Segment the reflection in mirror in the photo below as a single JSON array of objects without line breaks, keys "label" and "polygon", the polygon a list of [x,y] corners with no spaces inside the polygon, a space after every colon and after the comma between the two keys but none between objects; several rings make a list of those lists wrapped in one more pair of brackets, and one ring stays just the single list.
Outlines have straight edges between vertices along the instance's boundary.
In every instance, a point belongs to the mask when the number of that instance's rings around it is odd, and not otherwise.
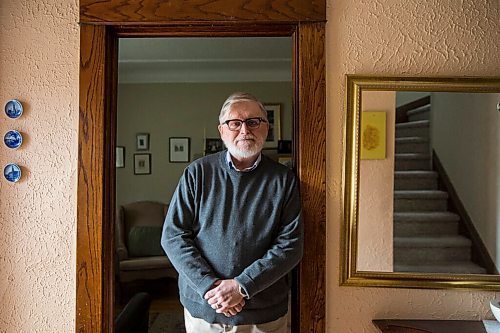
[{"label": "reflection in mirror", "polygon": [[500,81],[496,79],[369,78],[348,76],[348,102],[346,186],[346,218],[344,284],[441,287],[490,287],[489,281],[500,281],[497,270],[500,265],[500,180],[498,173],[500,162],[500,115],[495,108],[500,99]]},{"label": "reflection in mirror", "polygon": [[178,333],[183,331],[183,310],[178,298],[177,275],[160,246],[161,229],[170,198],[185,167],[195,159],[224,149],[217,130],[219,109],[227,96],[236,91],[250,92],[264,102],[273,121],[273,130],[268,138],[263,153],[283,163],[292,162],[292,78],[291,71],[292,42],[290,37],[263,37],[259,38],[148,38],[120,39],[117,113],[116,226],[116,299],[114,312],[117,316],[133,296],[143,292],[148,293],[152,300],[149,313],[150,332]]}]

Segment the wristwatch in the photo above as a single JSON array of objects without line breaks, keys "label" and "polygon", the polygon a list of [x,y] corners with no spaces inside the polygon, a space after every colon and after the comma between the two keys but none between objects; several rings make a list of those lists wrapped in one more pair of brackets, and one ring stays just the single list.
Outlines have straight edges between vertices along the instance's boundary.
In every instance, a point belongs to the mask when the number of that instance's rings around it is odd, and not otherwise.
[{"label": "wristwatch", "polygon": [[238,290],[240,295],[244,298],[247,299],[248,299],[248,296],[240,285]]}]

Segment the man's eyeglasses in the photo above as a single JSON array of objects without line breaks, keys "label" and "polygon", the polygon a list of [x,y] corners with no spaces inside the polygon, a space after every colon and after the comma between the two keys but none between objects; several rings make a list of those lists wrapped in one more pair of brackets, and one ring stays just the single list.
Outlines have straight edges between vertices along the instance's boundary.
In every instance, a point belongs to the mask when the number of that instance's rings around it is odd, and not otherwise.
[{"label": "man's eyeglasses", "polygon": [[258,117],[255,118],[249,118],[245,120],[235,119],[231,119],[224,122],[228,127],[231,131],[235,131],[240,130],[243,123],[245,123],[248,129],[255,129],[259,128],[261,123],[263,122],[267,122],[265,119]]}]

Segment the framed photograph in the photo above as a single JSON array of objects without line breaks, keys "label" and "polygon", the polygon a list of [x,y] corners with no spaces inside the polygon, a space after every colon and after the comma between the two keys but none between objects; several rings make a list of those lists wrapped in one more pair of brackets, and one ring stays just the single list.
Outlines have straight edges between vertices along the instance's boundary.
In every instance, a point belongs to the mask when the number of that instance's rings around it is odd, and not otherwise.
[{"label": "framed photograph", "polygon": [[143,153],[139,154],[134,154],[134,174],[137,175],[142,175],[151,174],[151,154],[147,153]]},{"label": "framed photograph", "polygon": [[136,135],[136,150],[149,150],[149,133],[140,133]]},{"label": "framed photograph", "polygon": [[169,162],[174,163],[181,163],[190,161],[190,138],[186,137],[170,137],[169,140],[170,145],[169,154]]},{"label": "framed photograph", "polygon": [[267,148],[271,148],[276,149],[278,146],[278,142],[281,138],[281,133],[280,122],[281,118],[280,111],[280,104],[265,104],[264,106],[266,110],[269,123],[269,130],[264,147]]},{"label": "framed photograph", "polygon": [[116,168],[124,168],[125,166],[125,147],[121,146],[117,146],[116,149]]},{"label": "framed photograph", "polygon": [[222,139],[218,138],[206,138],[205,141],[205,155],[207,155],[222,151],[224,149],[224,145]]}]

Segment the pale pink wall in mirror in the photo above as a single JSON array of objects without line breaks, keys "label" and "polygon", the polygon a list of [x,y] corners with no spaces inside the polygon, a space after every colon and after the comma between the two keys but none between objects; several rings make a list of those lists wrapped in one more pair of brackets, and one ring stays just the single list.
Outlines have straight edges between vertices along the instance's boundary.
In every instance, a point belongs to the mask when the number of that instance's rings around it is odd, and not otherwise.
[{"label": "pale pink wall in mirror", "polygon": [[358,245],[358,271],[370,271],[393,272],[393,200],[394,178],[394,133],[396,94],[392,91],[364,91],[361,96],[362,104],[361,112],[384,112],[386,116],[386,147],[385,158],[377,159],[360,159],[359,204]]}]

